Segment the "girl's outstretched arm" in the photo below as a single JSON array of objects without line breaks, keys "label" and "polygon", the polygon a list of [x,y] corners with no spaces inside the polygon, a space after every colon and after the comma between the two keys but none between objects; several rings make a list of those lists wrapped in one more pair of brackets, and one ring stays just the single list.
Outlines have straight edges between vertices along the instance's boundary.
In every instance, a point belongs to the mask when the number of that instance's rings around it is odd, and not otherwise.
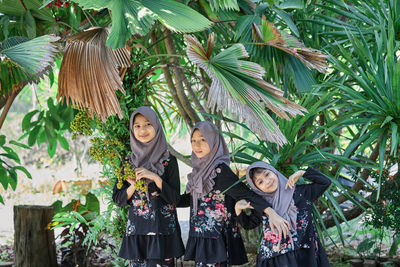
[{"label": "girl's outstretched arm", "polygon": [[[256,210],[262,213],[266,208],[271,207],[270,203],[267,202],[258,195],[252,191],[243,183],[239,183],[227,190],[226,194],[230,196],[236,200],[244,199],[250,202],[251,206]],[[237,176],[226,164],[222,164],[218,167],[220,168],[220,172],[215,180],[216,184],[215,184],[214,188],[222,192],[229,188],[233,184],[239,180]]]},{"label": "girl's outstretched arm", "polygon": [[[270,225],[273,230],[276,229],[280,236],[286,237],[289,232],[289,223],[280,216],[271,208],[271,204],[266,201],[261,197],[252,191],[243,183],[239,183],[227,190],[226,194],[231,196],[234,200],[245,199],[250,202],[251,206],[256,210],[261,213],[266,213],[269,218]],[[238,178],[226,164],[220,164],[221,172],[216,180],[216,183],[214,188],[223,191],[230,187],[234,183],[238,181]]]},{"label": "girl's outstretched arm", "polygon": [[180,199],[178,204],[177,207],[182,207],[180,208],[188,207],[190,206],[190,202],[191,196],[189,193],[185,193],[181,195],[180,194]]},{"label": "girl's outstretched arm", "polygon": [[305,197],[311,201],[313,201],[317,199],[327,190],[331,183],[331,180],[327,177],[318,171],[310,167],[309,167],[304,174],[303,177],[309,180],[314,183],[304,185],[306,186],[306,190],[304,192]]},{"label": "girl's outstretched arm", "polygon": [[237,216],[235,217],[238,222],[243,226],[243,228],[247,230],[252,229],[256,227],[261,224],[262,220],[262,213],[259,212],[253,209],[251,210],[251,214],[249,215],[248,215],[241,211],[243,210],[240,206],[241,206],[241,202],[245,202],[248,203],[248,208],[252,208],[250,205],[250,203],[245,200],[241,200],[236,203],[235,207],[235,211]]}]

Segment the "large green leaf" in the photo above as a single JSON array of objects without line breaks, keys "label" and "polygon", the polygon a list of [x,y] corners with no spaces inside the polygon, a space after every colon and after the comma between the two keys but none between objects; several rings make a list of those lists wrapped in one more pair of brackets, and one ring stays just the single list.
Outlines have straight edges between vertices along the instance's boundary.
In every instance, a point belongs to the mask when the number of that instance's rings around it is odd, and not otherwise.
[{"label": "large green leaf", "polygon": [[148,0],[104,0],[96,2],[89,0],[77,0],[76,2],[85,8],[102,9],[107,8],[111,11],[112,21],[112,27],[106,44],[114,48],[118,48],[125,47],[126,41],[134,34],[146,35],[154,23],[157,19],[170,30],[177,32],[191,32],[203,30],[211,26],[211,22],[198,12],[183,4],[173,0],[160,0],[156,1]]},{"label": "large green leaf", "polygon": [[150,29],[154,23],[156,16],[152,12],[137,1],[127,0],[114,0],[109,2],[108,7],[110,9],[112,16],[112,27],[106,44],[114,48],[120,48],[125,47],[126,41],[130,38],[132,34],[138,34],[143,35],[147,34]]},{"label": "large green leaf", "polygon": [[0,0],[0,12],[5,14],[11,16],[23,17],[28,9],[33,17],[43,21],[55,22],[54,18],[50,10],[46,8],[40,9],[42,5],[42,0],[23,0],[24,7],[20,1],[12,0]]},{"label": "large green leaf", "polygon": [[86,200],[85,207],[86,207],[88,211],[98,213],[100,213],[100,205],[99,201],[95,195],[89,192],[89,194],[88,192],[85,198]]},{"label": "large green leaf", "polygon": [[23,18],[24,18],[24,23],[28,38],[35,38],[36,36],[36,25],[35,20],[30,11],[31,10],[27,10]]},{"label": "large green leaf", "polygon": [[20,170],[22,172],[30,179],[32,179],[32,176],[26,168],[22,166],[16,166],[12,168],[12,169],[16,170]]},{"label": "large green leaf", "polygon": [[141,0],[142,4],[150,10],[157,15],[160,22],[172,31],[185,33],[190,32],[202,31],[211,26],[212,23],[199,13],[196,11],[185,5],[173,0],[160,0],[156,1],[150,0]]},{"label": "large green leaf", "polygon": [[[88,9],[101,10],[105,8],[109,5],[110,1],[111,0],[75,0],[77,1],[73,1],[78,4],[82,7]],[[43,4],[45,5],[47,2]]]}]

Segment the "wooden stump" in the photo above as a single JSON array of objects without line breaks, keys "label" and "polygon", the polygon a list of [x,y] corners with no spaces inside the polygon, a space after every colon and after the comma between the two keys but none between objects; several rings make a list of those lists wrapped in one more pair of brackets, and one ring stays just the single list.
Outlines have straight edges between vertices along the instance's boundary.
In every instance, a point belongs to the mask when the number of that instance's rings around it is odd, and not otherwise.
[{"label": "wooden stump", "polygon": [[14,206],[14,239],[15,267],[57,267],[56,247],[55,244],[54,231],[47,228],[53,217],[53,208],[46,206],[36,206],[22,205],[20,206]]}]

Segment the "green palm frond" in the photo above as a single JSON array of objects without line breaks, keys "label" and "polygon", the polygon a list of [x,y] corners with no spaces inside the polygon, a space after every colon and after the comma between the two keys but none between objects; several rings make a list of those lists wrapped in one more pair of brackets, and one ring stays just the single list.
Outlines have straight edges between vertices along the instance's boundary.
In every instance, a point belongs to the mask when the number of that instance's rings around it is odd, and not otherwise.
[{"label": "green palm frond", "polygon": [[[264,37],[262,40],[254,40],[253,31],[254,33],[253,25],[262,25],[262,17],[256,14],[254,15],[247,15],[239,17],[236,24],[235,41],[238,42],[243,43],[250,57],[249,60],[257,63],[264,67],[266,71],[266,78],[275,82],[276,83],[282,83],[290,91],[305,92],[309,92],[316,83],[316,82],[310,69],[301,61],[290,54],[282,50],[272,46],[264,44]],[[267,31],[264,35],[268,36]],[[272,13],[273,16],[276,13]]]},{"label": "green palm frond", "polygon": [[31,81],[31,80],[36,78],[37,77],[32,77],[27,74],[23,69],[15,66],[12,62],[8,61],[0,61],[0,95],[4,95],[10,93],[14,87],[24,81]]},{"label": "green palm frond", "polygon": [[[369,146],[381,137],[382,138],[379,152],[379,158],[380,170],[383,170],[385,159],[385,153],[392,155],[396,155],[400,148],[400,133],[399,129],[400,123],[400,58],[397,53],[399,47],[394,38],[395,34],[392,24],[388,24],[392,26],[381,25],[381,32],[376,34],[375,45],[368,46],[361,34],[357,36],[348,31],[348,38],[353,47],[352,51],[347,49],[341,45],[336,45],[337,52],[341,57],[330,57],[334,67],[348,77],[348,83],[336,82],[331,84],[341,90],[341,97],[351,104],[352,108],[354,114],[360,114],[369,120],[354,123],[364,125],[369,128],[366,134],[371,135],[371,139],[369,139],[358,149],[361,151]],[[390,140],[390,149],[385,147],[388,140]]]},{"label": "green palm frond", "polygon": [[237,2],[237,0],[208,0],[213,11],[228,10],[234,10],[239,11],[239,6]]},{"label": "green palm frond", "polygon": [[[188,44],[187,49],[187,54],[190,60],[204,70],[212,80],[208,100],[208,104],[209,108],[232,113],[245,120],[251,130],[255,132],[263,139],[276,143],[280,146],[287,143],[287,140],[268,113],[267,108],[280,117],[289,120],[290,116],[303,115],[306,109],[284,98],[281,90],[273,85],[263,80],[264,70],[259,64],[239,59],[249,56],[242,44],[236,44],[224,50],[215,56],[211,58],[211,47],[214,42],[208,42],[207,52],[205,51],[196,37],[186,35],[185,38]],[[209,36],[213,37],[213,33]]]},{"label": "green palm frond", "polygon": [[272,23],[267,21],[263,14],[260,27],[256,23],[252,23],[252,31],[253,41],[262,45],[272,46],[281,50],[297,58],[302,62],[309,68],[318,70],[319,72],[326,73],[328,66],[328,64],[326,59],[328,56],[322,52],[316,49],[308,48],[296,38],[284,31],[279,31]]},{"label": "green palm frond", "polygon": [[0,94],[5,94],[9,92],[16,86],[22,82],[34,82],[41,78],[50,68],[54,61],[55,55],[58,51],[57,47],[51,43],[57,41],[59,37],[48,35],[43,35],[43,36],[36,38],[30,40],[24,37],[12,37],[0,43]]},{"label": "green palm frond", "polygon": [[221,9],[217,10],[213,9],[212,4],[212,0],[211,3],[207,0],[200,0],[199,2],[205,13],[210,20],[214,22],[222,21],[235,20],[238,18],[238,14],[237,10],[233,9]]},{"label": "green palm frond", "polygon": [[150,0],[102,0],[97,2],[94,0],[77,0],[76,2],[85,8],[90,8],[99,10],[107,8],[111,11],[112,21],[112,27],[106,44],[114,48],[121,48],[125,46],[126,41],[130,38],[132,34],[138,34],[143,35],[147,34],[156,20],[158,20],[167,28],[175,32],[194,32],[203,30],[211,26],[212,22],[208,20],[198,12],[183,4],[173,0],[160,0],[156,1]]}]

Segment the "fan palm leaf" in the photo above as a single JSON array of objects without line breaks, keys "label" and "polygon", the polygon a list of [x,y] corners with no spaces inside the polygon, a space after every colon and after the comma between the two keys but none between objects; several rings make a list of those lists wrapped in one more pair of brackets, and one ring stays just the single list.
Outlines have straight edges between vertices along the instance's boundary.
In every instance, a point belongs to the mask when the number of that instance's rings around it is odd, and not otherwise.
[{"label": "fan palm leaf", "polygon": [[284,98],[281,90],[273,85],[263,80],[264,70],[261,66],[255,63],[238,59],[248,57],[246,50],[242,44],[236,44],[212,57],[211,56],[213,34],[211,34],[209,39],[207,53],[195,36],[184,35],[188,44],[187,49],[187,54],[190,60],[205,71],[212,81],[207,102],[209,108],[219,111],[228,111],[244,119],[251,130],[255,132],[263,139],[276,143],[280,146],[287,143],[287,140],[268,113],[266,107],[278,116],[290,120],[289,116],[303,115],[306,109]]},{"label": "fan palm leaf", "polygon": [[12,37],[0,43],[0,94],[5,94],[11,91],[13,87],[23,82],[35,82],[45,74],[51,67],[54,61],[55,55],[58,51],[57,47],[52,43],[57,41],[59,37],[48,35],[44,35],[37,38],[31,39],[23,37]]},{"label": "fan palm leaf", "polygon": [[63,60],[60,69],[58,89],[58,99],[66,100],[69,105],[69,98],[75,107],[88,110],[92,116],[96,115],[104,121],[109,116],[116,114],[122,119],[122,112],[117,98],[115,92],[117,90],[124,92],[120,75],[119,74],[119,69],[129,67],[131,64],[129,51],[124,48],[119,48],[114,50],[106,46],[106,40],[109,32],[108,29],[98,28],[93,28],[86,31],[70,36],[67,40]]},{"label": "fan palm leaf", "polygon": [[320,51],[315,49],[305,47],[298,39],[291,35],[283,31],[279,31],[272,23],[267,21],[263,14],[261,24],[259,27],[256,23],[252,23],[252,33],[253,41],[260,44],[274,47],[279,49],[297,58],[302,62],[310,69],[315,69],[324,74],[327,70],[328,66],[327,59],[327,55]]}]

